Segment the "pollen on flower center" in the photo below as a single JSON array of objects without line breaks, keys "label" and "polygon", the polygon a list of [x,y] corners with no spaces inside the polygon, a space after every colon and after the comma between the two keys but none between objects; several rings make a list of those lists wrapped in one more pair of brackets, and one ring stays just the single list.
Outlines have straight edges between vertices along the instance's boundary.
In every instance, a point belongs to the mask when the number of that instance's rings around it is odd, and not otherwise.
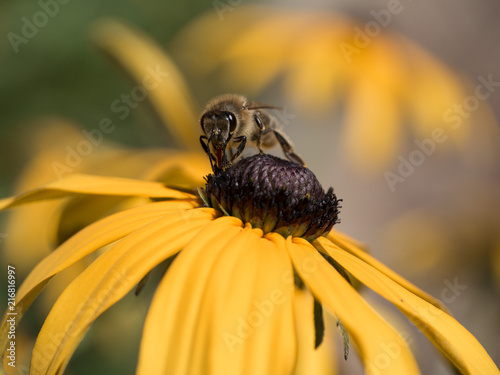
[{"label": "pollen on flower center", "polygon": [[211,174],[205,178],[207,182],[205,189],[199,188],[200,195],[208,206],[221,210],[227,215],[238,217],[243,221],[251,223],[253,227],[260,228],[266,233],[271,232],[277,232],[286,237],[290,236],[303,237],[310,241],[329,232],[338,219],[339,207],[339,201],[331,188],[325,193],[315,175],[308,169],[298,164],[268,154],[258,154],[241,160],[226,170]]}]

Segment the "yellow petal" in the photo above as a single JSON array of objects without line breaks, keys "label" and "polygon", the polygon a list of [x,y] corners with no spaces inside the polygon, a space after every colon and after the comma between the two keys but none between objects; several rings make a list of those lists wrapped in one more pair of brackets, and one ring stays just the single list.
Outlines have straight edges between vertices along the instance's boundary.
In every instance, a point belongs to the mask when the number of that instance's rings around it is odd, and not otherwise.
[{"label": "yellow petal", "polygon": [[345,251],[360,259],[388,277],[395,282],[431,304],[444,311],[448,311],[441,302],[419,288],[374,258],[361,248],[361,245],[355,241],[351,241],[351,239],[342,233],[333,230],[328,236],[328,240],[320,237],[318,241],[321,245],[328,247],[330,244],[329,240]]},{"label": "yellow petal", "polygon": [[[77,231],[108,214],[132,207],[131,203],[136,204],[139,198],[121,197],[115,197],[96,195],[78,195],[67,199],[49,200],[33,205],[21,205],[9,213],[5,232],[9,234],[2,243],[6,263],[16,264],[16,269],[19,277],[24,276],[47,254],[52,251],[55,244],[59,244]],[[200,153],[176,152],[165,150],[104,150],[88,156],[78,167],[78,172],[108,176],[143,179],[162,182],[171,187],[193,188],[204,183],[202,176],[207,175],[210,169],[207,157]],[[21,193],[52,181],[55,177],[51,164],[54,160],[63,162],[66,155],[60,151],[56,152],[50,149],[37,155],[27,170],[23,171],[20,183],[16,186],[16,192]],[[59,125],[48,133],[54,140],[56,129],[67,134],[67,129]],[[30,236],[26,236],[26,227],[30,228]],[[76,135],[81,134],[75,129]]]},{"label": "yellow petal", "polygon": [[[202,176],[208,174],[210,167],[207,157],[200,149],[195,152],[188,152],[161,148],[163,149],[149,149],[145,150],[129,149],[112,150],[106,149],[91,155],[81,163],[81,167],[72,171],[78,173],[86,173],[98,175],[128,178],[134,178],[142,180],[154,181],[177,185],[184,186],[184,183],[178,184],[179,177],[185,177],[188,183],[196,180],[196,186],[203,182]],[[173,182],[170,178],[171,174],[176,178]],[[177,171],[177,173],[171,173]]]},{"label": "yellow petal", "polygon": [[253,23],[240,34],[237,39],[227,46],[225,51],[220,55],[220,64],[229,64],[225,69],[224,79],[231,83],[245,87],[246,92],[253,93],[262,90],[264,86],[277,76],[286,65],[294,40],[300,36],[311,20],[311,16],[306,14],[299,18],[294,13],[282,12],[279,17],[273,17],[259,18],[259,22]]},{"label": "yellow petal", "polygon": [[[88,195],[70,198],[68,202],[64,200],[52,200],[32,205],[21,206],[9,213],[6,232],[9,236],[2,242],[6,263],[16,264],[16,271],[23,276],[38,263],[40,259],[53,250],[54,245],[83,227],[103,217],[103,213],[108,214],[124,209],[118,203],[125,201],[130,202],[129,197],[116,197]],[[201,153],[174,152],[170,150],[111,150],[105,141],[101,147],[96,148],[93,153],[82,159],[81,163],[72,170],[76,173],[91,173],[97,175],[151,180],[165,183],[169,186],[192,188],[203,185],[203,176],[208,174],[209,165],[207,157]],[[53,167],[54,162],[64,163],[68,151],[60,146],[61,138],[69,145],[76,145],[82,138],[82,134],[77,128],[60,121],[54,120],[35,123],[42,128],[32,135],[36,141],[32,148],[38,150],[28,165],[24,168],[19,181],[16,185],[15,193],[21,193],[53,181],[56,177]],[[79,203],[75,210],[68,210],[68,206]],[[30,236],[26,236],[26,227],[30,228]]]},{"label": "yellow petal", "polygon": [[148,98],[157,114],[170,131],[180,145],[198,151],[200,147],[198,140],[199,134],[196,129],[198,110],[192,101],[192,97],[184,80],[181,73],[175,64],[161,48],[150,38],[138,30],[114,20],[104,20],[97,24],[94,30],[94,42],[117,62],[134,78],[137,83],[147,90]]},{"label": "yellow petal", "polygon": [[370,253],[370,249],[366,245],[366,244],[340,231],[334,228],[333,228],[328,235],[328,237],[332,242],[336,241],[342,244],[341,248],[345,244],[347,246],[351,246],[356,247],[357,251],[361,251],[366,253]]},{"label": "yellow petal", "polygon": [[[176,56],[180,56],[183,62],[183,66],[187,66],[187,71],[193,72],[199,77],[205,77],[215,69],[220,62],[220,57],[224,52],[228,46],[234,44],[243,32],[244,33],[254,23],[256,18],[276,19],[275,13],[277,9],[281,14],[283,10],[272,7],[253,4],[240,6],[236,12],[232,12],[235,8],[217,10],[217,14],[211,11],[203,13],[192,21],[176,35],[173,44],[173,48]],[[200,35],[210,35],[211,42],[207,43]],[[225,21],[222,28],[221,20]]]},{"label": "yellow petal", "polygon": [[0,200],[0,210],[11,208],[23,204],[42,200],[59,198],[69,196],[76,194],[88,194],[118,196],[142,196],[156,198],[167,198],[188,199],[194,197],[192,195],[175,190],[167,188],[161,183],[152,182],[120,178],[73,174],[66,178],[50,183],[38,188],[17,196]]},{"label": "yellow petal", "polygon": [[349,64],[350,68],[351,79],[366,81],[372,88],[374,95],[374,100],[377,101],[379,92],[390,95],[396,100],[408,89],[407,84],[408,80],[411,76],[405,60],[405,55],[401,53],[401,49],[404,44],[395,39],[392,34],[386,34],[380,38],[374,39],[370,46],[364,50],[359,56],[354,57],[354,64]]},{"label": "yellow petal", "polygon": [[441,351],[463,374],[500,374],[500,372],[479,342],[462,326],[453,318],[441,310],[407,290],[370,265],[332,244],[328,245],[326,240],[322,240],[321,243],[331,257],[335,259],[338,263],[357,278],[364,284],[397,306]]},{"label": "yellow petal", "polygon": [[65,241],[80,230],[106,216],[110,214],[120,203],[124,204],[125,197],[115,197],[96,195],[79,195],[73,197],[66,202],[58,209],[56,214],[51,215],[51,221],[58,223],[56,232],[57,237],[53,240],[53,244],[58,245]]},{"label": "yellow petal", "polygon": [[[33,205],[28,205],[17,208],[8,213],[5,231],[8,235],[2,243],[2,256],[5,262],[9,264],[15,264],[19,269],[19,276],[25,276],[42,258],[53,250],[54,246],[53,236],[57,231],[57,222],[50,220],[60,209],[61,201],[46,201]],[[25,228],[30,228],[29,232],[29,236],[26,235],[27,229]]]},{"label": "yellow petal", "polygon": [[[122,238],[162,216],[169,214],[175,209],[188,209],[193,206],[186,202],[157,202],[115,214],[101,220],[89,226],[71,238],[50,254],[37,265],[23,282],[17,292],[16,299],[16,310],[17,316],[16,322],[17,324],[26,310],[54,275],[72,265],[79,260],[102,247]],[[5,315],[0,330],[0,348],[4,354],[7,344],[7,333],[9,326]]]},{"label": "yellow petal", "polygon": [[36,373],[59,374],[64,370],[72,354],[88,328],[99,315],[119,300],[129,291],[154,267],[180,250],[197,232],[202,227],[214,219],[212,212],[202,209],[186,211],[178,211],[164,218],[159,219],[138,230],[118,243],[98,258],[78,277],[68,286],[59,298],[46,319],[33,350],[31,366]]},{"label": "yellow petal", "polygon": [[208,225],[185,247],[175,260],[158,287],[152,302],[145,322],[141,344],[137,373],[150,375],[159,374],[186,374],[186,370],[190,360],[190,353],[197,322],[199,318],[199,310],[205,291],[206,283],[216,258],[227,242],[242,231],[242,222],[234,217],[221,217]]},{"label": "yellow petal", "polygon": [[[471,121],[463,117],[463,125],[454,129],[450,126],[455,124],[454,117],[447,114],[452,112],[454,106],[463,102],[467,95],[465,91],[464,82],[451,70],[420,47],[400,37],[412,67],[410,84],[412,89],[404,93],[410,115],[415,124],[415,134],[420,138],[431,138],[434,128],[443,128],[446,134],[459,146],[463,146],[468,138],[471,131]],[[451,122],[446,118],[451,117]]]},{"label": "yellow petal", "polygon": [[273,241],[261,237],[263,231],[248,228],[226,245],[215,263],[202,307],[199,334],[195,340],[193,367],[191,373],[198,375],[207,363],[211,374],[290,374],[294,367],[296,358],[296,346],[293,310],[293,272],[290,260],[284,249],[279,249]]},{"label": "yellow petal", "polygon": [[[129,175],[142,180],[163,182],[169,187],[193,189],[204,184],[203,177],[211,172],[208,160],[202,153],[182,152],[175,152],[167,150],[149,150],[142,152],[122,151],[118,157],[121,163],[127,166]],[[129,207],[145,203],[131,200],[130,198],[89,195],[73,197],[64,207],[59,217],[56,217],[54,221],[60,221],[57,232],[59,243],[82,228],[110,213],[124,209],[123,204]],[[104,167],[117,164],[116,159],[109,160],[103,156],[102,161]],[[93,172],[98,172],[96,165]],[[113,175],[117,172],[115,167]],[[148,201],[147,197],[142,200]],[[103,175],[107,174],[103,171]]]},{"label": "yellow petal", "polygon": [[167,154],[159,161],[153,165],[150,165],[143,175],[141,179],[159,181],[163,182],[168,186],[191,188],[195,188],[205,183],[203,177],[212,172],[206,154],[201,153],[187,152],[183,153],[179,152],[172,153]]},{"label": "yellow petal", "polygon": [[402,337],[364,301],[354,288],[321,256],[311,244],[302,239],[293,239],[289,238],[286,242],[287,249],[292,259],[295,269],[318,300],[338,317],[349,333],[358,350],[365,365],[367,374],[392,374],[396,375],[419,374],[418,368],[408,346]]},{"label": "yellow petal", "polygon": [[332,337],[333,333],[328,326],[329,321],[327,316],[325,316],[326,334],[323,342],[318,348],[314,348],[315,333],[313,313],[313,298],[309,292],[296,289],[294,299],[295,323],[297,335],[298,353],[297,362],[294,375],[310,375],[337,374],[337,358]]},{"label": "yellow petal", "polygon": [[145,226],[161,217],[178,210],[183,211],[193,208],[193,204],[188,202],[157,202],[117,213],[101,220],[85,228],[67,241],[41,261],[32,271],[20,287],[17,293],[18,302],[17,307],[25,306],[22,302],[24,296],[31,292],[35,285],[63,270],[90,253],[95,251],[102,247],[120,239],[128,235],[138,229]]},{"label": "yellow petal", "polygon": [[296,47],[290,53],[288,69],[285,77],[285,93],[289,95],[295,106],[306,112],[313,113],[333,109],[343,89],[347,71],[345,61],[339,50],[331,48],[325,46],[337,46],[342,42],[344,37],[342,29],[346,27],[344,19],[324,18],[319,17],[307,28],[307,33],[297,38],[295,42]]},{"label": "yellow petal", "polygon": [[401,129],[399,125],[399,111],[397,102],[392,92],[381,90],[374,82],[368,81],[365,76],[350,83],[350,92],[347,102],[345,125],[345,151],[352,159],[356,166],[364,169],[368,172],[378,171],[392,161],[399,145]]}]

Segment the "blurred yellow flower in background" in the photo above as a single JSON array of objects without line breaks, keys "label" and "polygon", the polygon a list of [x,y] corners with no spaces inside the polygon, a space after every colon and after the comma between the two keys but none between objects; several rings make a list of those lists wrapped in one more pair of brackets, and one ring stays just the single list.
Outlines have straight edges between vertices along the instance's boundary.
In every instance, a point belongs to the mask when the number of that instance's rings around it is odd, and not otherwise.
[{"label": "blurred yellow flower in background", "polygon": [[[469,93],[474,94],[474,87],[464,81],[449,68],[414,43],[394,31],[387,30],[374,20],[365,23],[334,13],[258,5],[240,5],[237,12],[224,14],[209,12],[192,21],[173,41],[174,53],[196,80],[203,80],[210,75],[228,91],[243,91],[252,97],[277,81],[282,82],[282,92],[294,108],[303,111],[315,119],[327,112],[332,118],[327,125],[341,128],[342,134],[337,142],[347,160],[363,172],[377,173],[393,165],[408,137],[431,138],[435,128],[442,128],[450,140],[445,147],[463,150],[467,145],[473,119],[475,129],[486,127],[490,133],[497,124],[485,104],[477,108],[485,98],[476,98],[472,104],[463,102]],[[491,88],[483,87],[482,95],[489,97]],[[338,112],[342,113],[343,121],[333,117]],[[313,126],[314,121],[306,121],[304,125]],[[477,115],[470,116],[477,109]]]},{"label": "blurred yellow flower in background", "polygon": [[[489,181],[468,181],[461,184],[454,192],[435,204],[423,204],[416,208],[405,212],[395,217],[385,230],[383,244],[389,250],[398,245],[398,251],[388,251],[388,256],[401,272],[411,279],[443,287],[442,280],[458,278],[467,285],[468,292],[474,294],[478,300],[484,300],[483,310],[500,313],[500,236],[498,230],[500,226],[500,198],[498,192],[498,182],[490,179]],[[457,296],[446,294],[442,289],[440,298],[453,303]],[[489,330],[488,321],[482,322],[476,319],[470,319],[477,322],[479,329]],[[411,242],[404,240],[413,233],[419,233],[418,237]],[[475,317],[478,312],[470,311]]]}]

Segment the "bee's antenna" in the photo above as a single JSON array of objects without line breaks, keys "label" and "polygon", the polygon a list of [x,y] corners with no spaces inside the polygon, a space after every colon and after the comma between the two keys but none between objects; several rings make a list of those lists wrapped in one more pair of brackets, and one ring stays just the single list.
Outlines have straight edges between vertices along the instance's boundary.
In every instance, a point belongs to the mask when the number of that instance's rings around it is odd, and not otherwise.
[{"label": "bee's antenna", "polygon": [[264,109],[272,109],[283,110],[283,107],[270,105],[260,104],[259,104],[251,106],[245,108],[249,109],[247,110]]}]

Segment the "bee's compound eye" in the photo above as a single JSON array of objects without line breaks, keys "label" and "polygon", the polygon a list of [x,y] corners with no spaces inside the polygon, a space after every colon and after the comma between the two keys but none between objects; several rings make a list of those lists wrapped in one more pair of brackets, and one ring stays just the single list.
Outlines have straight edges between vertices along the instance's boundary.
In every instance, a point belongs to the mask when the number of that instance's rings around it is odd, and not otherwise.
[{"label": "bee's compound eye", "polygon": [[210,131],[213,126],[214,118],[215,115],[214,112],[208,112],[204,113],[200,120],[200,124],[202,129],[205,133],[208,131]]},{"label": "bee's compound eye", "polygon": [[207,117],[207,114],[205,114],[201,117],[200,122],[200,123],[202,130],[206,130],[204,129]]},{"label": "bee's compound eye", "polygon": [[231,134],[236,128],[237,122],[236,124],[236,119],[235,115],[231,112],[226,112],[227,119],[229,123],[230,130]]}]

